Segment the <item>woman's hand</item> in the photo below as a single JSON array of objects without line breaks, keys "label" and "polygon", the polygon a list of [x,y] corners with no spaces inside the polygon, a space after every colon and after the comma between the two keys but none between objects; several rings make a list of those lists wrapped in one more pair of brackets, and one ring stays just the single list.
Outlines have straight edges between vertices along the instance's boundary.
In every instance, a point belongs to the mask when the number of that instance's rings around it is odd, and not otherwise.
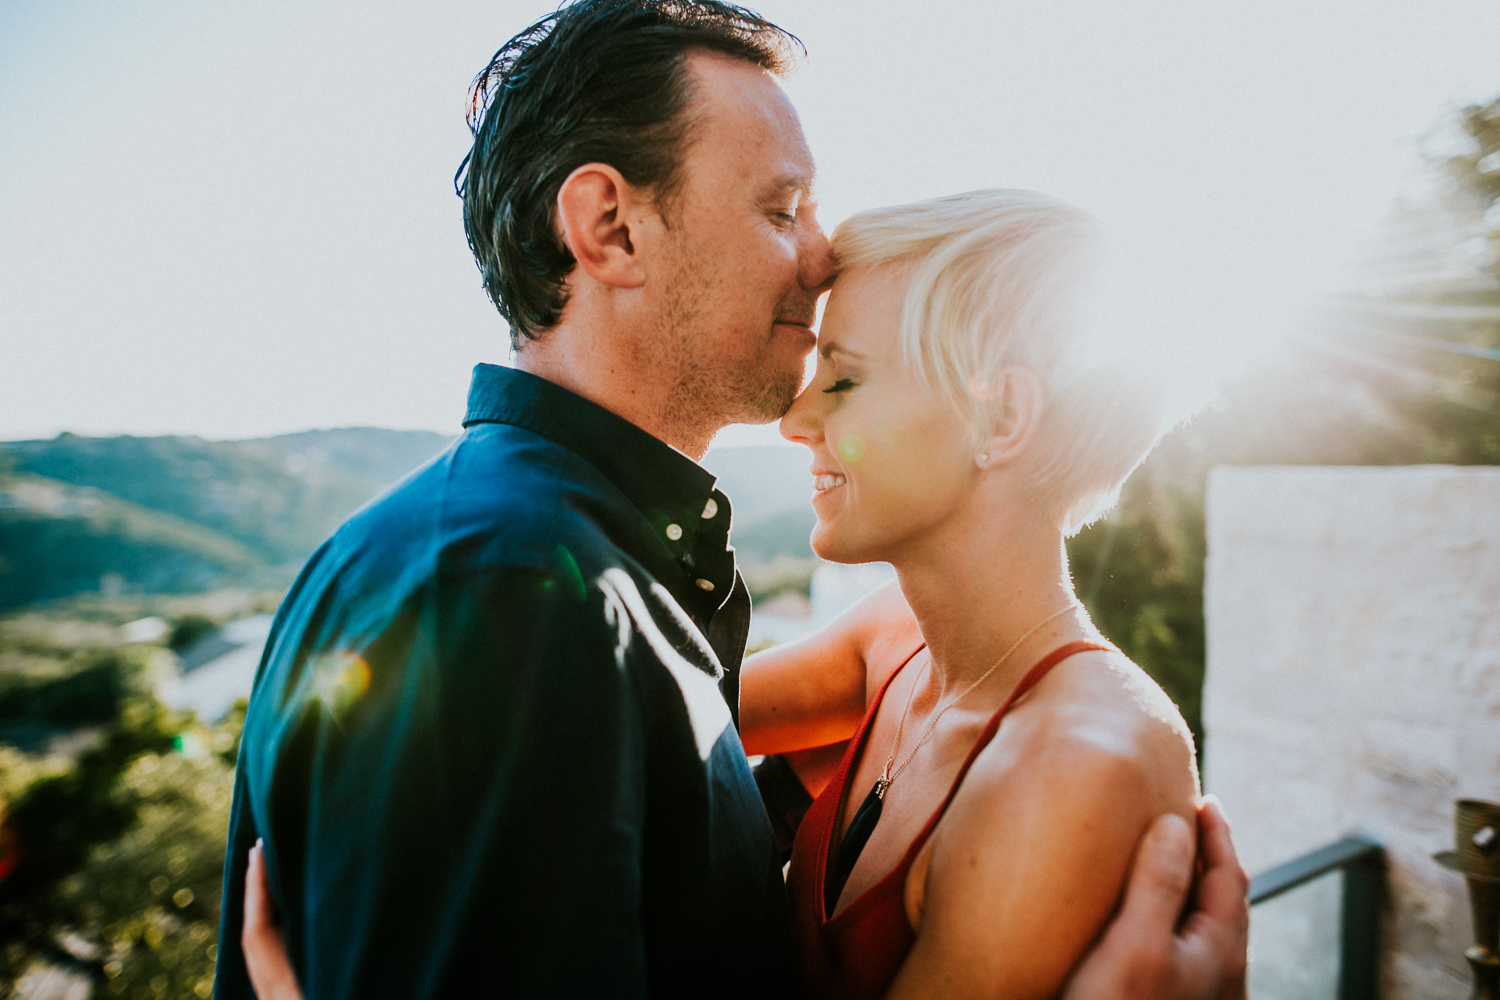
[{"label": "woman's hand", "polygon": [[1143,837],[1121,910],[1074,973],[1062,1000],[1245,1000],[1249,913],[1247,895],[1249,880],[1236,855],[1227,823],[1215,799],[1206,797],[1198,808],[1199,845],[1204,864],[1190,916],[1178,926],[1178,920],[1193,883],[1193,836],[1186,823],[1174,814],[1158,818]]},{"label": "woman's hand", "polygon": [[287,954],[282,933],[275,921],[264,861],[262,841],[258,841],[250,851],[246,876],[244,912],[241,943],[248,974],[257,1000],[302,1000],[302,994]]}]

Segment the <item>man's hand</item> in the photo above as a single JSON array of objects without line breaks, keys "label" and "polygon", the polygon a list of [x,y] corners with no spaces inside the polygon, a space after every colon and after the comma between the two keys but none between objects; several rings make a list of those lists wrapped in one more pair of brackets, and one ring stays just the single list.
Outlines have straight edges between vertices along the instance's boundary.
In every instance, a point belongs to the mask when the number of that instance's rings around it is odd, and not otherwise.
[{"label": "man's hand", "polygon": [[1174,813],[1159,817],[1142,837],[1122,908],[1075,972],[1062,998],[1069,1000],[1245,1000],[1249,918],[1248,877],[1235,852],[1229,828],[1216,799],[1205,796],[1198,807],[1199,845],[1204,863],[1192,911],[1178,927],[1184,904],[1193,885],[1194,849],[1192,830]]},{"label": "man's hand", "polygon": [[282,933],[274,918],[272,901],[265,869],[262,843],[258,841],[250,851],[245,889],[244,917],[241,942],[249,977],[257,1000],[302,1000],[302,994],[287,954]]}]

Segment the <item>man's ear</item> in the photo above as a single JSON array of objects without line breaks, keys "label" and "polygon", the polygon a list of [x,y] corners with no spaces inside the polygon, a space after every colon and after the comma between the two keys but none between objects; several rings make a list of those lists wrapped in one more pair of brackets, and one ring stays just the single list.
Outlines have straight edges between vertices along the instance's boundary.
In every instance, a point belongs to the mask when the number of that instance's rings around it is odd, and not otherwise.
[{"label": "man's ear", "polygon": [[991,375],[991,385],[998,389],[1001,409],[993,434],[982,442],[975,455],[976,464],[982,469],[992,468],[1015,459],[1021,455],[1034,437],[1043,412],[1043,388],[1040,380],[1032,369],[1020,366],[1006,366]]},{"label": "man's ear", "polygon": [[557,195],[557,212],[562,238],[583,271],[599,282],[616,288],[637,288],[644,283],[645,273],[637,254],[631,231],[632,225],[639,225],[640,207],[650,202],[647,193],[629,184],[615,168],[603,163],[590,163],[576,168],[563,182]]}]

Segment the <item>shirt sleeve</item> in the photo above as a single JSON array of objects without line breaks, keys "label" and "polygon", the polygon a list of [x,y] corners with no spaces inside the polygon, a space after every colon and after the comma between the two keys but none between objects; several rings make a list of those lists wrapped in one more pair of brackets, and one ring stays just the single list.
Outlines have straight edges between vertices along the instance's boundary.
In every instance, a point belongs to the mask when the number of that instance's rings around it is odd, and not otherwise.
[{"label": "shirt sleeve", "polygon": [[419,997],[493,991],[509,996],[645,996],[640,867],[644,793],[644,751],[640,705],[631,683],[617,624],[607,620],[602,596],[540,572],[511,569],[484,578],[437,579],[390,617],[369,642],[309,646],[286,671],[270,670],[252,700],[231,831],[218,996],[249,996],[238,945],[244,854],[256,835],[266,838],[268,865],[294,964],[308,997]]}]

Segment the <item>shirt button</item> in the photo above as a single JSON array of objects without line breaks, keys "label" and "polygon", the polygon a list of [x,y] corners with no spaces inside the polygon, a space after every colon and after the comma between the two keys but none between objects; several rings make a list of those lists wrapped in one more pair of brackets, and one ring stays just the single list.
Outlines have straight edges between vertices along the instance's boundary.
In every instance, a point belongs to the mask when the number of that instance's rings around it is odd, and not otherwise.
[{"label": "shirt button", "polygon": [[666,527],[665,532],[666,536],[671,540],[675,542],[681,539],[683,534],[683,529],[677,523],[671,523]]},{"label": "shirt button", "polygon": [[701,517],[706,520],[715,517],[718,511],[718,506],[716,502],[713,498],[709,498],[704,507]]},{"label": "shirt button", "polygon": [[703,590],[711,592],[715,589],[714,584],[706,579],[700,578],[695,581],[697,586]]}]

